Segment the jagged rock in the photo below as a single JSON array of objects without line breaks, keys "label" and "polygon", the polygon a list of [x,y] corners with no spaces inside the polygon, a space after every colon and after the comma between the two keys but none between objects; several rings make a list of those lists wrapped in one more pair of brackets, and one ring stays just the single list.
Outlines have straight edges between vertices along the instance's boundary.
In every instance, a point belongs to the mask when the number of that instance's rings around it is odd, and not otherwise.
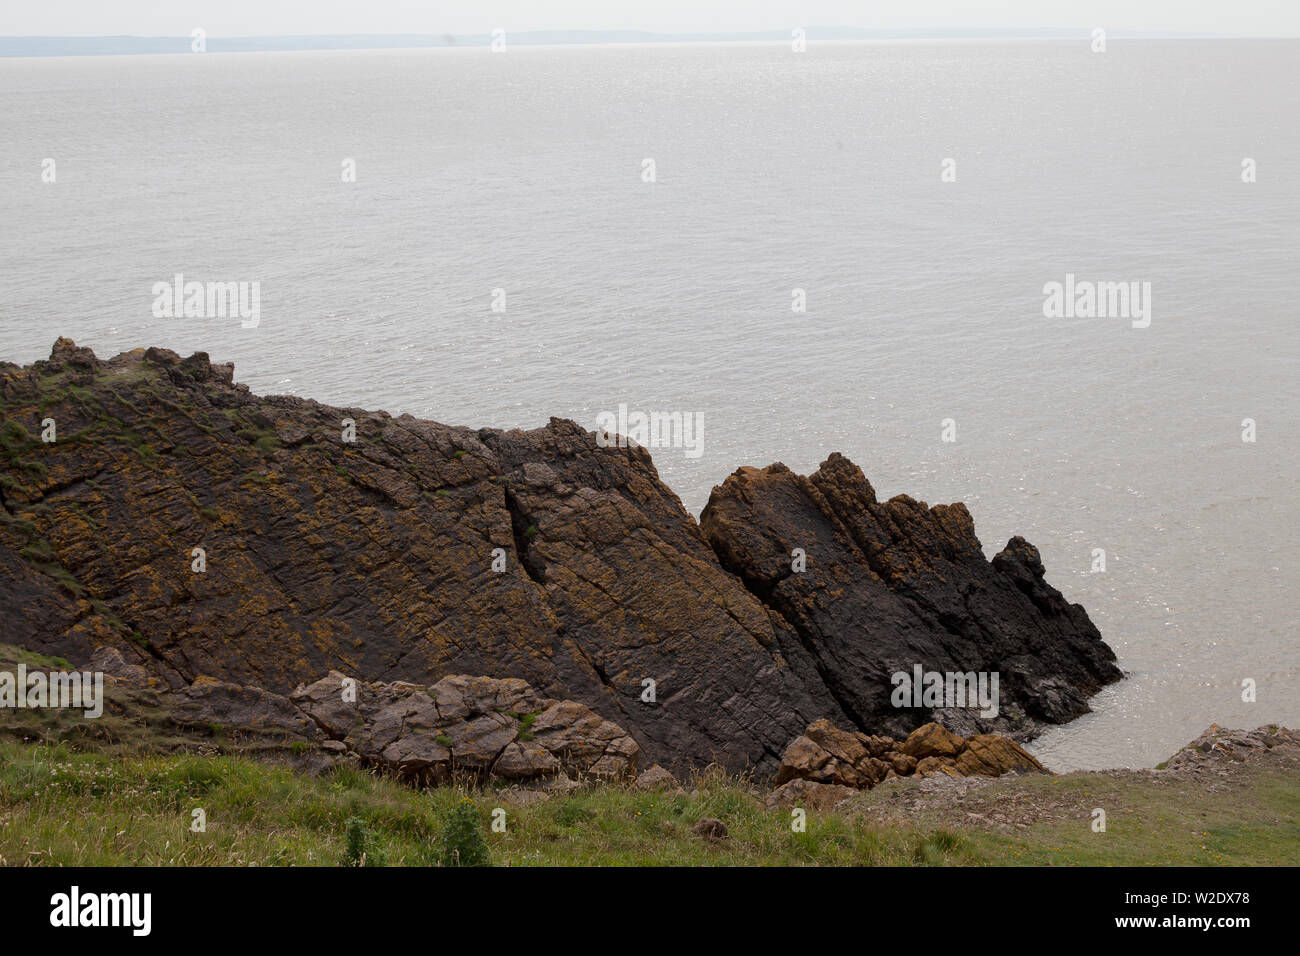
[{"label": "jagged rock", "polygon": [[821,811],[829,810],[842,801],[857,794],[859,790],[855,788],[831,783],[818,783],[804,779],[793,779],[776,788],[768,797],[766,805],[770,808],[789,808],[798,807]]},{"label": "jagged rock", "polygon": [[585,706],[573,701],[552,702],[532,723],[531,731],[538,743],[557,756],[569,772],[598,773],[609,776],[621,776],[635,773],[638,747],[634,740],[619,726],[600,717]]},{"label": "jagged rock", "polygon": [[884,761],[871,757],[862,737],[836,728],[824,719],[810,725],[804,735],[797,738],[787,746],[774,781],[778,786],[792,779],[803,779],[813,782],[838,784],[859,789],[870,787],[883,778],[890,768]]},{"label": "jagged rock", "polygon": [[857,769],[873,784],[883,781],[890,772],[896,772],[891,759],[897,755],[891,753],[884,756],[891,760],[870,758]]},{"label": "jagged rock", "polygon": [[[559,418],[532,432],[461,428],[286,396],[257,397],[201,352],[184,359],[165,349],[137,349],[105,361],[61,338],[46,361],[23,367],[0,362],[0,405],[6,453],[0,462],[0,630],[38,651],[84,661],[100,646],[112,646],[172,688],[188,687],[200,673],[281,694],[333,670],[373,682],[409,681],[428,690],[453,673],[518,678],[545,699],[575,701],[626,730],[626,744],[545,748],[577,773],[625,771],[630,744],[672,770],[719,761],[729,769],[775,772],[781,747],[819,717],[858,732],[875,760],[886,753],[868,734],[903,736],[930,717],[889,706],[889,672],[919,663],[934,670],[1000,669],[1004,711],[1057,722],[1085,712],[1087,696],[1120,675],[1086,615],[1044,582],[1036,551],[1018,538],[988,563],[962,505],[927,507],[904,497],[880,504],[860,471],[836,454],[808,479],[779,466],[742,470],[716,490],[699,525],[662,483],[645,449],[598,446],[592,431]],[[329,706],[312,711],[332,739],[350,739],[357,715]],[[442,720],[480,691],[449,684],[430,694]],[[808,572],[790,575],[789,552],[796,545],[809,551]],[[409,718],[390,712],[377,726],[375,743]],[[59,441],[39,442],[40,421],[57,420]],[[670,706],[640,700],[647,677]],[[191,548],[205,548],[207,572],[191,571]],[[403,761],[433,760],[435,750],[399,750]],[[522,715],[537,708],[516,699],[496,709]],[[355,441],[343,440],[343,419],[355,421]],[[489,732],[479,762],[497,745]],[[504,551],[505,571],[491,568]]]},{"label": "jagged rock", "polygon": [[1257,758],[1275,750],[1300,753],[1300,733],[1279,725],[1266,725],[1249,731],[1223,728],[1216,723],[1209,726],[1198,738],[1182,748],[1161,766],[1159,770],[1196,772],[1223,762],[1241,762]]},{"label": "jagged rock", "polygon": [[[929,708],[896,708],[891,701],[893,672],[911,672],[915,665],[937,672],[999,672],[1001,714],[995,718],[971,717],[972,727],[1023,733],[1014,716],[1021,712],[1039,721],[1061,723],[1087,712],[1087,697],[1120,676],[1112,654],[1080,606],[1070,604],[1045,581],[1037,550],[1017,536],[990,562],[985,558],[967,509],[961,504],[928,506],[902,494],[882,503],[858,466],[833,453],[811,477],[796,475],[782,464],[738,470],[714,491],[701,517],[701,529],[723,564],[797,633],[852,723],[862,730],[904,735],[933,717]],[[798,547],[809,557],[805,571],[792,570],[791,553]]]},{"label": "jagged rock", "polygon": [[57,362],[69,365],[82,370],[93,371],[98,367],[98,361],[93,351],[89,348],[76,346],[72,340],[65,337],[60,337],[55,341],[51,354],[51,362]]},{"label": "jagged rock", "polygon": [[484,772],[490,769],[507,744],[515,740],[519,732],[519,723],[501,714],[486,714],[467,721],[454,724],[444,730],[450,742],[448,747],[454,752],[457,765],[473,771]]},{"label": "jagged rock", "polygon": [[872,757],[881,758],[887,754],[897,751],[897,742],[892,738],[883,736],[860,734],[859,738]]},{"label": "jagged rock", "polygon": [[291,700],[312,718],[328,736],[340,739],[345,738],[362,724],[366,715],[374,713],[377,708],[369,697],[363,700],[348,700],[349,693],[345,693],[345,681],[349,680],[347,676],[337,671],[331,671],[327,676],[309,685],[300,685],[291,695]]}]

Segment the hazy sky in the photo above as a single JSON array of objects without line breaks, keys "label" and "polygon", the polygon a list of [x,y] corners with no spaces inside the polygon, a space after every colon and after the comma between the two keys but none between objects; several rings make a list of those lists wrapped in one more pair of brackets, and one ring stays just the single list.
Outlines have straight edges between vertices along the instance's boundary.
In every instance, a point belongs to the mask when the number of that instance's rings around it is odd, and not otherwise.
[{"label": "hazy sky", "polygon": [[1300,36],[1300,0],[895,0],[891,2],[860,0],[589,0],[271,0],[5,0],[0,6],[0,35],[185,35],[198,25],[214,36],[347,33],[453,33],[547,29],[627,29],[718,32],[770,30],[810,24],[889,28],[908,27],[1103,27],[1116,30],[1159,30],[1268,36]]}]

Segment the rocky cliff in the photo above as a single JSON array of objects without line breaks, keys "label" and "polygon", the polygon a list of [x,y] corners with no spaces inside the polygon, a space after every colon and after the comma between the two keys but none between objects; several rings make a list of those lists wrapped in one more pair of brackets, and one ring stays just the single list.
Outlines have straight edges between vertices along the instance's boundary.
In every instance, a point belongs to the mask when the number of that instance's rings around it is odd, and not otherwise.
[{"label": "rocky cliff", "polygon": [[[107,644],[177,689],[204,675],[283,694],[334,669],[367,680],[431,684],[452,673],[523,679],[545,697],[578,701],[629,731],[648,758],[675,767],[710,761],[772,773],[789,741],[818,718],[864,732],[905,735],[943,709],[891,707],[889,674],[896,670],[1002,671],[1000,715],[989,722],[965,712],[936,714],[962,732],[996,730],[1026,736],[1038,721],[1061,722],[1087,711],[1086,698],[1121,675],[1085,612],[1045,583],[1036,550],[1017,537],[990,563],[963,505],[928,507],[903,496],[880,504],[860,470],[837,455],[806,479],[779,465],[739,471],[718,488],[698,525],[661,481],[645,449],[597,446],[594,434],[567,420],[527,432],[457,427],[283,396],[257,397],[233,380],[233,368],[155,348],[103,360],[61,338],[47,361],[23,367],[0,362],[0,639],[81,662]],[[792,571],[793,549],[806,553],[806,571]]]}]

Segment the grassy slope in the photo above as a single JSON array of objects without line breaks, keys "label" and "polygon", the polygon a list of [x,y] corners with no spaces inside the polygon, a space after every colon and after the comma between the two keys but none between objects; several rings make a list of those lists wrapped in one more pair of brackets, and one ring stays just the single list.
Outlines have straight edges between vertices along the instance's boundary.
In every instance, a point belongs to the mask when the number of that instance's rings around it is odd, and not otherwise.
[{"label": "grassy slope", "polygon": [[[69,711],[10,710],[0,713],[0,865],[337,865],[344,861],[346,820],[364,818],[390,865],[431,865],[439,859],[441,827],[452,807],[467,796],[477,805],[494,863],[512,865],[1217,865],[1300,864],[1300,765],[1294,760],[1266,760],[1200,776],[1121,771],[971,781],[953,790],[933,790],[914,781],[898,782],[858,795],[848,810],[808,813],[806,833],[792,833],[790,811],[764,808],[765,789],[710,771],[686,783],[687,794],[645,793],[623,786],[601,785],[523,806],[512,805],[510,793],[445,787],[422,792],[346,766],[318,778],[247,757],[218,754],[223,735],[214,733],[209,753],[149,753],[197,746],[158,733],[148,724],[112,713],[112,709],[92,723]],[[67,663],[0,644],[0,662],[64,668]],[[692,832],[693,825],[706,816],[723,820],[729,837],[711,844]],[[506,810],[506,833],[489,832],[490,813],[499,806]],[[194,807],[206,811],[207,832],[188,832]],[[1094,807],[1107,809],[1107,833],[1091,832]],[[107,687],[111,703],[127,692]]]},{"label": "grassy slope", "polygon": [[[893,785],[865,795],[859,812],[809,813],[807,834],[791,833],[789,811],[767,810],[741,781],[707,773],[690,783],[691,795],[652,794],[605,785],[516,808],[493,792],[470,792],[486,827],[493,807],[507,810],[507,833],[486,833],[495,863],[512,865],[635,864],[791,865],[1210,864],[1300,863],[1300,787],[1294,774],[1260,768],[1244,781],[1216,792],[1129,775],[1134,779],[1088,774],[997,781],[991,806],[1025,793],[1035,805],[1065,811],[1022,829],[945,826],[946,809],[918,810],[902,823],[885,811]],[[74,752],[65,744],[0,744],[0,862],[10,865],[335,865],[343,860],[345,821],[352,815],[366,819],[391,865],[426,865],[437,859],[441,821],[465,792],[450,787],[421,792],[348,768],[317,779],[245,758],[194,755],[126,757]],[[690,829],[702,817],[720,817],[731,831],[727,839],[708,844]],[[1068,812],[1085,803],[1111,807],[1108,833],[1092,834],[1089,815]],[[193,807],[206,809],[207,833],[187,832]]]}]

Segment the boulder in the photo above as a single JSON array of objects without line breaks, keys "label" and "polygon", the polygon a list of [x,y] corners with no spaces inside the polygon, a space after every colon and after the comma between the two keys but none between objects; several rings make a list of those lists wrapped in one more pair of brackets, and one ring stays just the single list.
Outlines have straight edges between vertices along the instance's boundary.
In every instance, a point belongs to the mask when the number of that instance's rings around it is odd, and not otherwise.
[{"label": "boulder", "polygon": [[322,738],[316,724],[287,698],[254,686],[241,686],[201,676],[189,686],[171,694],[169,702],[172,719],[184,726],[201,726],[225,731],[242,730],[261,733],[267,732],[307,741],[316,741]]},{"label": "boulder", "polygon": [[671,773],[659,765],[655,764],[640,774],[636,779],[634,785],[636,789],[646,791],[681,790],[678,781]]},{"label": "boulder", "polygon": [[807,738],[841,762],[854,767],[873,755],[861,738],[862,735],[840,730],[824,718],[810,724],[804,733]]},{"label": "boulder", "polygon": [[920,760],[931,757],[954,757],[962,751],[963,739],[937,723],[931,721],[912,732],[898,748],[899,752]]},{"label": "boulder", "polygon": [[806,735],[801,735],[790,742],[784,753],[774,781],[778,786],[792,779],[820,780],[824,778],[823,769],[832,758],[831,754],[827,752]]}]

